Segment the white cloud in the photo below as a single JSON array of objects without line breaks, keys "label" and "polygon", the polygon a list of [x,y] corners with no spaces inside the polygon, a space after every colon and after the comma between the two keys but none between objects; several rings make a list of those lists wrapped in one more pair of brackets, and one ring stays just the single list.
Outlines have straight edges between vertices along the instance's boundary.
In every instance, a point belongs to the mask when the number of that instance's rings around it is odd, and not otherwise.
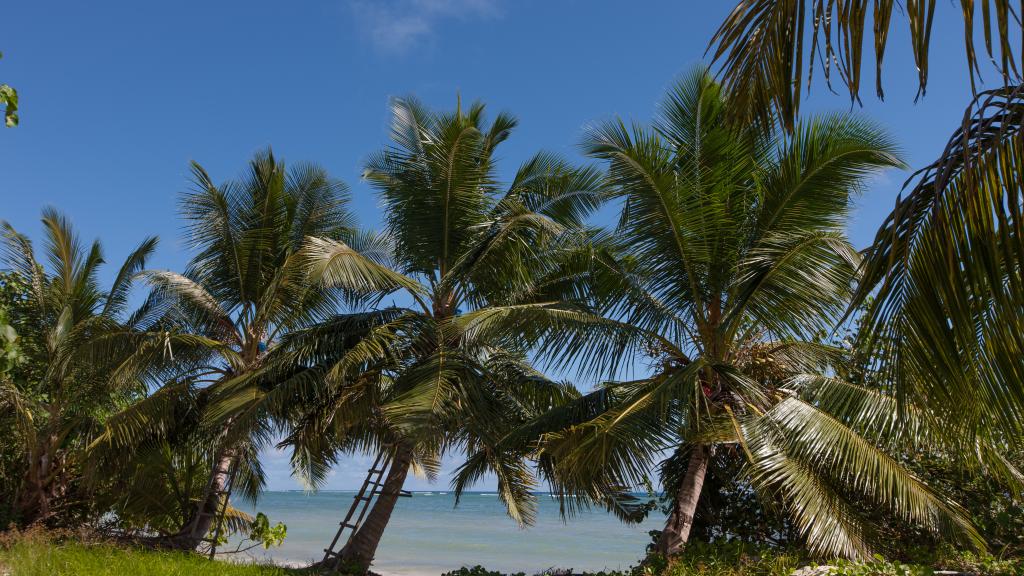
[{"label": "white cloud", "polygon": [[430,40],[435,36],[436,27],[441,21],[454,19],[464,21],[475,19],[497,18],[501,15],[497,0],[349,0],[358,24],[377,49],[385,52],[398,54],[407,52],[414,47]]}]

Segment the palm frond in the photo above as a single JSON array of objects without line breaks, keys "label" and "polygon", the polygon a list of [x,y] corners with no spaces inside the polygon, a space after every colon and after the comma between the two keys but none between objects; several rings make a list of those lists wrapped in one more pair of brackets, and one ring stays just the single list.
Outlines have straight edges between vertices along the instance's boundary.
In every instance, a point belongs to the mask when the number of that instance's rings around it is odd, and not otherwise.
[{"label": "palm frond", "polygon": [[[879,98],[883,98],[882,71],[890,31],[895,24],[893,8],[899,4],[894,0],[876,0],[871,10],[866,0],[842,3],[825,0],[740,0],[716,32],[709,45],[714,61],[721,63],[721,79],[735,104],[734,117],[740,122],[755,122],[767,127],[776,122],[792,131],[799,116],[802,90],[811,86],[815,68],[820,69],[826,83],[831,89],[834,65],[838,82],[845,86],[852,102],[859,102],[865,45],[870,39],[875,57],[875,89]],[[1019,81],[1021,68],[1018,61],[1024,54],[1015,54],[1011,44],[1020,31],[1018,16],[1010,0],[961,0],[959,13],[964,22],[964,48],[972,91],[981,75],[975,44],[977,9],[980,3],[983,35],[987,55],[1004,82]],[[909,26],[909,41],[914,60],[919,97],[926,93],[936,2],[910,1],[900,12]],[[874,33],[868,31],[869,21]]]},{"label": "palm frond", "polygon": [[148,237],[128,256],[117,275],[107,294],[102,312],[104,316],[112,317],[120,312],[126,304],[131,285],[137,274],[145,268],[146,260],[155,251],[158,241],[157,237]]},{"label": "palm frond", "polygon": [[[751,441],[749,425],[743,428],[755,460],[751,463],[761,483],[780,483],[775,474],[791,473],[808,475],[806,482],[820,485],[831,484],[838,490],[851,490],[891,509],[895,513],[906,520],[927,528],[944,537],[977,548],[984,548],[984,542],[962,508],[935,495],[927,485],[912,475],[899,463],[837,420],[810,404],[791,396],[778,404],[764,416],[773,430],[760,432],[777,436],[771,443],[782,451],[770,456],[761,453],[762,447]],[[821,552],[863,556],[869,550],[857,542],[854,528],[845,544],[815,524],[823,514],[817,502],[802,499],[791,503],[793,513],[807,532],[809,545]],[[801,483],[790,481],[784,490],[797,488]],[[847,520],[848,525],[864,524],[851,516]],[[812,474],[821,476],[816,480],[809,479]],[[794,467],[789,461],[800,462]]]},{"label": "palm frond", "polygon": [[876,355],[882,377],[894,383],[901,406],[922,400],[925,408],[959,425],[968,435],[996,428],[1006,439],[1020,438],[1024,395],[1021,378],[1024,373],[1024,331],[1016,305],[1024,296],[1020,275],[1024,254],[1024,220],[1020,217],[1024,200],[1021,164],[1024,157],[1024,134],[1021,129],[1024,112],[1024,89],[1009,87],[984,93],[966,110],[964,124],[951,138],[941,158],[917,174],[913,188],[901,200],[880,229],[866,257],[864,276],[853,303],[862,304],[877,290],[874,300],[867,308],[865,336],[872,337],[863,345]]}]

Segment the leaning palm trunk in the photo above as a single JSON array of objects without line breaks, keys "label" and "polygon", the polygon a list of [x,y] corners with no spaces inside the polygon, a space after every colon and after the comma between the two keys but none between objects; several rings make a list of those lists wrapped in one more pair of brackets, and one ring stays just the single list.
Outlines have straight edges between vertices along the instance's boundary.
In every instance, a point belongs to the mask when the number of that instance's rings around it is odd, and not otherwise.
[{"label": "leaning palm trunk", "polygon": [[382,489],[368,515],[342,553],[342,564],[348,569],[363,572],[369,569],[383,534],[392,514],[407,476],[412,458],[412,451],[407,447],[400,446],[396,451]]},{"label": "leaning palm trunk", "polygon": [[197,506],[190,521],[182,531],[172,538],[172,547],[184,550],[191,550],[197,548],[210,531],[215,521],[223,500],[229,497],[226,492],[232,467],[235,462],[235,452],[231,450],[224,450],[218,455],[211,470],[207,489],[202,500]]},{"label": "leaning palm trunk", "polygon": [[710,456],[710,449],[703,445],[697,445],[692,448],[687,470],[675,496],[672,511],[657,542],[657,549],[659,553],[669,556],[681,553],[688,540],[693,524],[696,509],[704,482]]}]

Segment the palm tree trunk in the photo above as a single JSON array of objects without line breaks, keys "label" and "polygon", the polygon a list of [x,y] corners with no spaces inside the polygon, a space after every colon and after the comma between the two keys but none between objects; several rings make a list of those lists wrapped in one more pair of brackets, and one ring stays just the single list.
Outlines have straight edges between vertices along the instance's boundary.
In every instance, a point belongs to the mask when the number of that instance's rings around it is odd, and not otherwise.
[{"label": "palm tree trunk", "polygon": [[228,498],[227,494],[223,493],[226,488],[235,456],[233,450],[225,450],[218,456],[210,473],[207,490],[202,501],[196,508],[188,524],[177,534],[171,537],[171,547],[176,549],[189,550],[197,548],[209,532],[215,520],[223,498]]},{"label": "palm tree trunk", "polygon": [[26,472],[21,482],[21,488],[15,500],[19,518],[25,525],[29,525],[46,520],[50,514],[50,504],[55,491],[53,486],[56,466],[55,457],[56,447],[56,437],[51,433],[36,445],[30,448],[28,452]]},{"label": "palm tree trunk", "polygon": [[49,513],[49,503],[42,478],[45,468],[45,461],[41,462],[41,458],[34,457],[34,451],[28,460],[28,466],[20,485],[21,487],[15,501],[15,507],[18,517],[23,524],[30,525],[46,518]]},{"label": "palm tree trunk", "polygon": [[390,467],[382,489],[363,523],[343,551],[342,564],[351,570],[366,572],[369,568],[398,499],[408,473],[413,454],[408,447],[399,446]]},{"label": "palm tree trunk", "polygon": [[710,448],[704,445],[697,445],[692,448],[690,458],[685,476],[678,489],[672,511],[667,520],[666,525],[659,538],[656,547],[658,552],[666,556],[671,556],[681,553],[688,539],[693,524],[694,516],[703,485],[710,457]]}]

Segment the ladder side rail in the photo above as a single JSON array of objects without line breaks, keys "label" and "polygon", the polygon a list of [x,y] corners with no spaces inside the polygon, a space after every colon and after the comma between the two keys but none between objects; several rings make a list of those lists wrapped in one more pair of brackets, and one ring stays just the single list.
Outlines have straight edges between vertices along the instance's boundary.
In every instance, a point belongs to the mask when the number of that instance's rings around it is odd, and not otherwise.
[{"label": "ladder side rail", "polygon": [[352,505],[350,505],[345,517],[339,524],[339,528],[336,533],[329,546],[325,550],[324,563],[328,560],[332,553],[346,527],[350,526],[349,522],[355,513],[356,505],[360,502],[359,498],[365,491],[370,481],[368,476],[354,498]]},{"label": "ladder side rail", "polygon": [[[371,482],[376,486],[382,473],[381,469],[382,461],[386,454],[382,451],[378,455],[367,474],[361,487],[354,498],[353,502],[329,546],[325,550],[325,555],[322,563],[328,563],[334,555],[332,570],[336,570],[341,557],[341,551],[334,551],[345,529],[349,527],[352,531],[346,543],[351,539],[359,522],[362,518],[369,505],[370,497],[363,498]],[[354,524],[350,522],[360,504],[363,507],[359,517],[361,519]],[[378,476],[378,480],[372,480],[374,473]]]},{"label": "ladder side rail", "polygon": [[[389,457],[382,465],[376,479],[372,482],[372,487],[368,495],[361,501],[362,505],[359,515],[352,524],[352,532],[350,535],[349,540],[350,542],[355,533],[359,528],[370,506],[373,496],[380,493],[378,489],[382,487],[383,483],[383,475],[391,461]],[[347,547],[348,542],[345,543]]]}]

